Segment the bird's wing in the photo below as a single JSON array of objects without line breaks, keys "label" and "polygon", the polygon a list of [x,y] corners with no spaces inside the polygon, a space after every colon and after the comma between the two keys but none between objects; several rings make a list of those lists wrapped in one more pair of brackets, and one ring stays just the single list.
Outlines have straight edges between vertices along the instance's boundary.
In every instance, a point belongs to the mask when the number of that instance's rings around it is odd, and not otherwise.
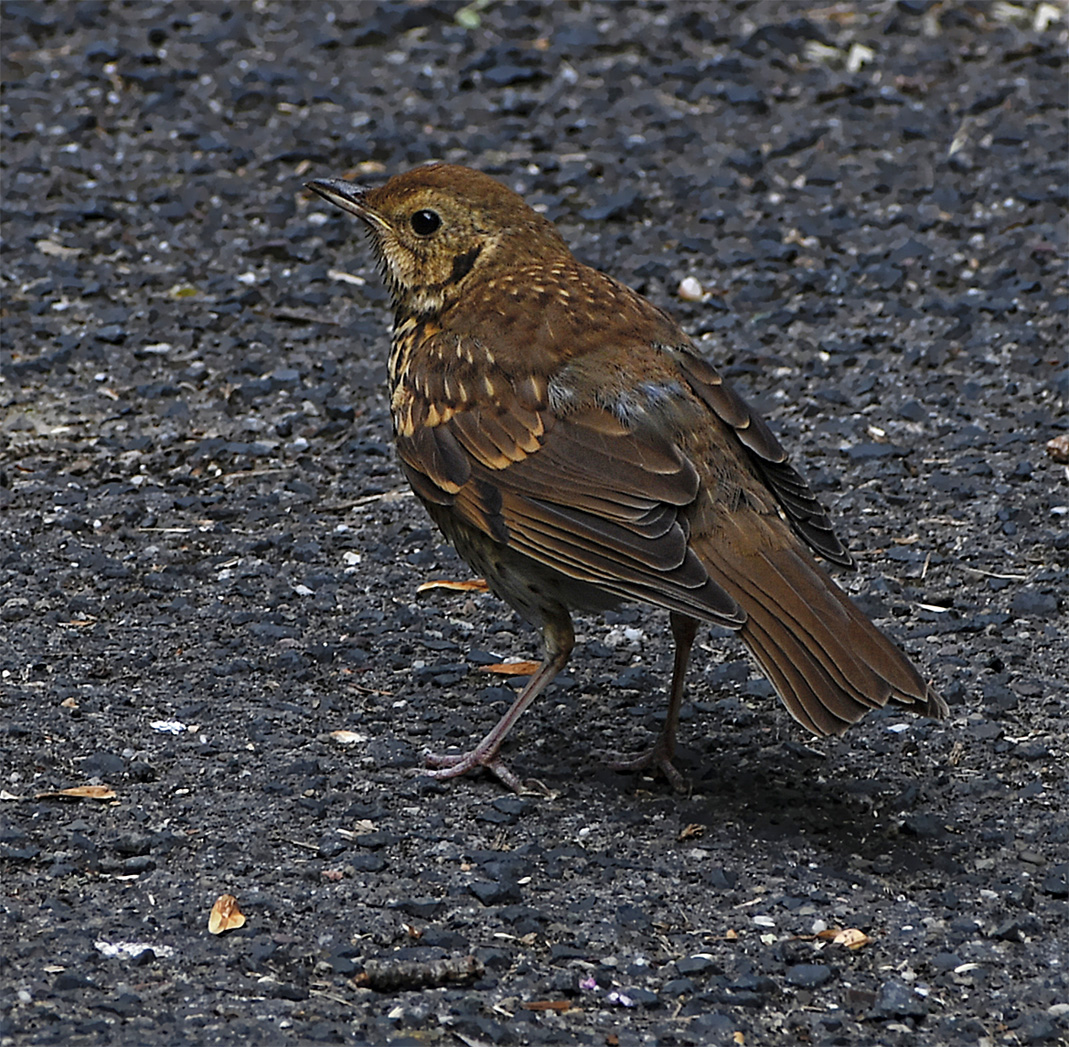
[{"label": "bird's wing", "polygon": [[716,370],[697,355],[677,349],[672,354],[692,391],[728,426],[746,449],[755,468],[777,500],[792,528],[812,549],[827,559],[843,566],[852,566],[852,557],[835,534],[829,518],[803,477],[788,462],[786,452],[763,420]]},{"label": "bird's wing", "polygon": [[618,597],[649,601],[690,615],[737,627],[745,620],[736,603],[711,577],[688,546],[689,529],[682,511],[696,499],[700,482],[695,468],[671,441],[651,431],[634,432],[608,410],[590,407],[562,417],[513,404],[507,409],[470,405],[436,424],[398,435],[398,449],[406,474],[419,495],[434,504],[448,504],[461,518],[490,537],[570,577],[589,582]]}]

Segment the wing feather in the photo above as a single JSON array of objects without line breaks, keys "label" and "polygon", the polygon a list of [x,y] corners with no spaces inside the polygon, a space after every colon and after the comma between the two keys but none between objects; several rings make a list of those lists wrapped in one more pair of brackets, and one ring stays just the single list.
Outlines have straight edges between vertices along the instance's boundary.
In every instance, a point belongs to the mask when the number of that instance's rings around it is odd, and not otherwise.
[{"label": "wing feather", "polygon": [[813,549],[828,560],[844,566],[853,566],[853,559],[835,534],[830,519],[805,480],[788,462],[786,452],[764,421],[707,362],[688,352],[676,351],[674,355],[692,390],[733,432],[749,453],[758,472],[777,499],[794,531]]}]

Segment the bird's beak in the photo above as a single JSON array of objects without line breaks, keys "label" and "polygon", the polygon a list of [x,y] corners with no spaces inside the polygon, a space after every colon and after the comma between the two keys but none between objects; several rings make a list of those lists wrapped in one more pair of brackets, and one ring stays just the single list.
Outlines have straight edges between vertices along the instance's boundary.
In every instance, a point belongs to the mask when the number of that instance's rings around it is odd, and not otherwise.
[{"label": "bird's beak", "polygon": [[338,179],[321,179],[305,183],[306,187],[340,208],[375,226],[382,226],[382,219],[365,205],[364,201],[368,191],[366,187]]}]

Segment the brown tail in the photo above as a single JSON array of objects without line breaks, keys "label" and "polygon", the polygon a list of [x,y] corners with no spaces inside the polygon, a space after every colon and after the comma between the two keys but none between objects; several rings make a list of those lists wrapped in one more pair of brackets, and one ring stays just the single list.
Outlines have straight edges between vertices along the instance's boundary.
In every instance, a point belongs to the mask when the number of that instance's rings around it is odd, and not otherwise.
[{"label": "brown tail", "polygon": [[816,735],[839,734],[869,710],[893,702],[914,707],[915,712],[934,717],[945,717],[948,706],[924,680],[908,659],[863,613],[793,538],[776,547],[755,548],[753,542],[744,540],[699,553],[712,578],[724,587],[748,615],[739,632],[793,716]]}]

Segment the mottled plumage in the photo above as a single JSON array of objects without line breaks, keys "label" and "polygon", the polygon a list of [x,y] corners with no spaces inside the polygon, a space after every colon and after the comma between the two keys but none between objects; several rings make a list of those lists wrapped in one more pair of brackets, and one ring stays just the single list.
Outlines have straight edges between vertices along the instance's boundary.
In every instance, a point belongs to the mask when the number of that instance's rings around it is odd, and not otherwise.
[{"label": "mottled plumage", "polygon": [[311,182],[311,189],[365,221],[397,309],[389,373],[396,444],[404,473],[442,532],[497,594],[543,632],[546,659],[503,719],[470,754],[429,756],[439,778],[486,766],[514,789],[520,784],[497,755],[506,732],[567,661],[573,642],[570,612],[640,601],[670,610],[676,655],[666,727],[650,753],[617,766],[659,768],[678,786],[680,779],[671,762],[685,669],[699,620],[736,629],[796,719],[816,734],[839,733],[869,709],[894,701],[937,717],[946,707],[903,654],[870,622],[817,564],[812,553],[844,566],[851,563],[826,514],[765,423],[698,353],[671,317],[616,280],[577,262],[553,226],[497,181],[467,168],[433,163],[368,190],[336,180]]}]

